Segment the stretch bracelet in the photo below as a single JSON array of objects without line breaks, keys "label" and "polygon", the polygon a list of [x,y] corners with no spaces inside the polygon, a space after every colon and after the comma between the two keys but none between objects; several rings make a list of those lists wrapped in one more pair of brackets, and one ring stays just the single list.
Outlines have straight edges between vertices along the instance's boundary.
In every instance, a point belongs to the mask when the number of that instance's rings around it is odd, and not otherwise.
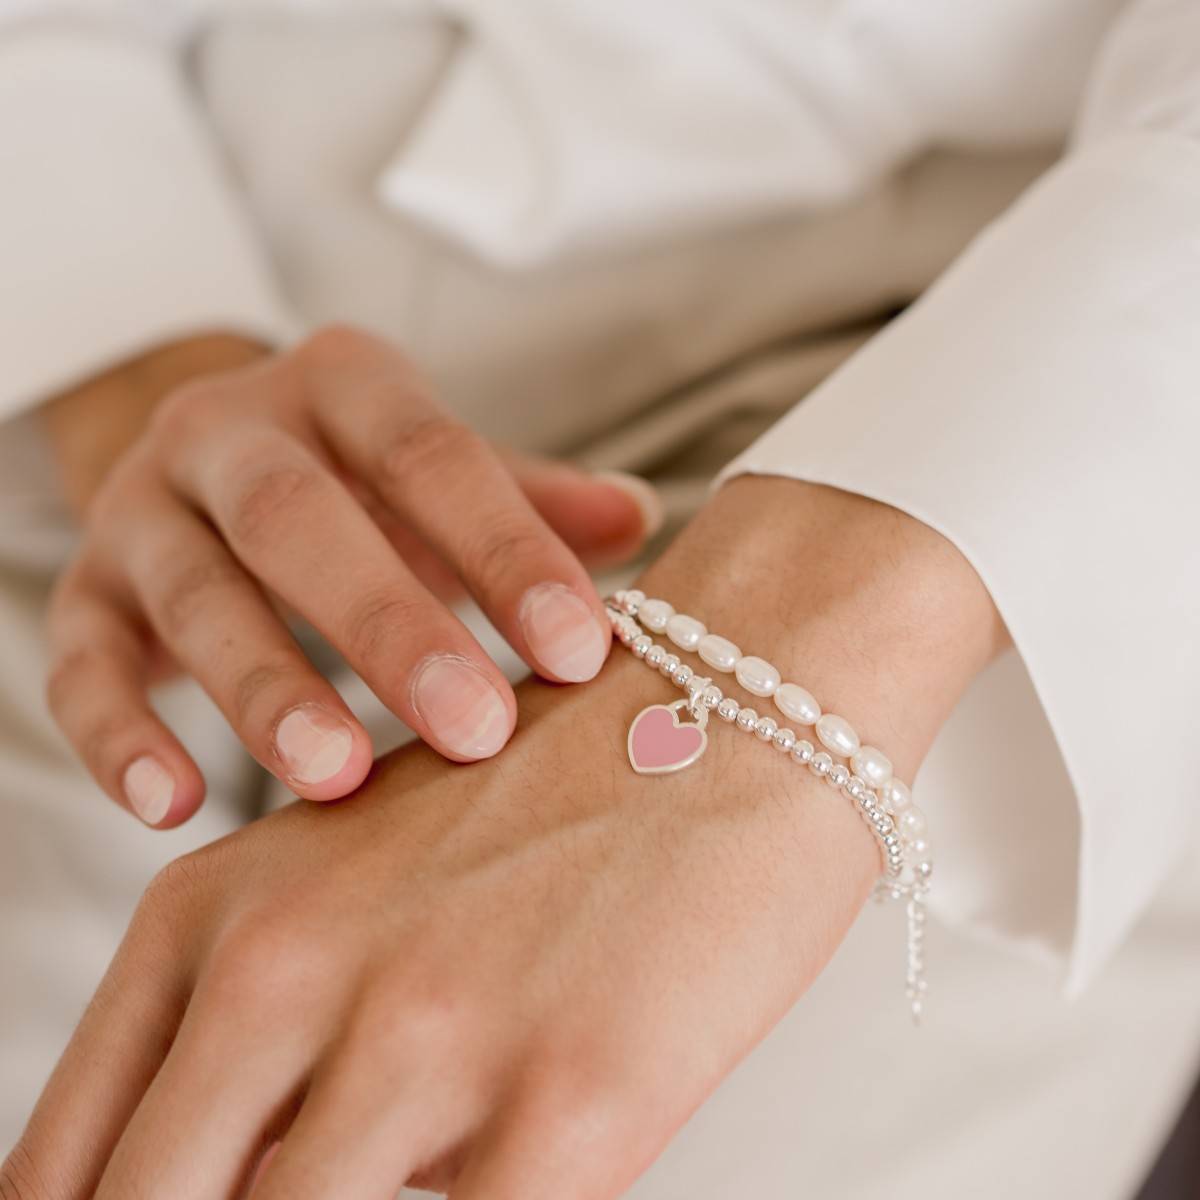
[{"label": "stretch bracelet", "polygon": [[[879,845],[883,873],[875,888],[876,899],[906,900],[907,948],[906,992],[914,1021],[920,1020],[926,989],[923,950],[925,907],[932,867],[924,816],[912,803],[909,787],[892,777],[891,763],[881,751],[863,744],[845,718],[823,713],[813,696],[798,685],[783,682],[778,671],[763,659],[742,655],[735,644],[709,632],[698,619],[676,612],[666,601],[649,599],[639,590],[618,591],[604,603],[616,638],[636,656],[687,694],[687,699],[643,709],[630,724],[627,746],[631,766],[642,775],[679,771],[697,761],[706,749],[709,713],[782,752],[852,801]],[[650,632],[664,632],[682,651],[697,652],[708,666],[734,676],[752,695],[774,698],[779,711],[799,725],[811,725],[822,749],[772,718],[743,705],[651,637]],[[679,720],[683,710],[693,721]]]}]

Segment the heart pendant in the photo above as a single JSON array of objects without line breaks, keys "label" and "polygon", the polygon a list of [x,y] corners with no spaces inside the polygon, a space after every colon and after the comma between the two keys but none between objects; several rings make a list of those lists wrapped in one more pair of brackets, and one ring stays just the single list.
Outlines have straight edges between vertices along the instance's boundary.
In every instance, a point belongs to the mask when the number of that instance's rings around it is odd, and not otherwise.
[{"label": "heart pendant", "polygon": [[663,774],[680,770],[692,764],[703,754],[707,744],[706,724],[708,712],[702,708],[697,723],[680,723],[676,712],[689,706],[689,700],[680,700],[668,705],[652,705],[642,710],[634,719],[630,727],[627,742],[628,755],[633,769],[642,774]]}]

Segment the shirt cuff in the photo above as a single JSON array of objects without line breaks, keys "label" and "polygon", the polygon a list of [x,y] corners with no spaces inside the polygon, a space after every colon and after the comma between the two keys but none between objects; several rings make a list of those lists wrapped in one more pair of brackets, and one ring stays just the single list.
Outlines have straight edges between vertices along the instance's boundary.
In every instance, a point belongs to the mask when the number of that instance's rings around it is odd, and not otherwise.
[{"label": "shirt cuff", "polygon": [[267,264],[172,52],[148,38],[124,36],[116,29],[50,23],[8,30],[0,47],[0,168],[4,197],[0,237],[0,419],[11,416],[95,373],[157,345],[200,332],[231,332],[274,343],[294,337],[293,320],[273,289]]},{"label": "shirt cuff", "polygon": [[720,474],[719,481],[746,471],[791,476],[856,492],[902,509],[946,535],[974,565],[1007,623],[1020,657],[985,671],[941,736],[917,782],[939,846],[934,904],[950,920],[1054,956],[1067,964],[1067,991],[1076,993],[1094,976],[1145,908],[1198,825],[1192,781],[1200,775],[1200,642],[1195,627],[1200,578],[1195,515],[1200,512],[1200,356],[1195,352],[1200,293],[1200,146],[1182,137],[1143,133],[1080,150],[1053,169],[976,241],[935,287]]}]

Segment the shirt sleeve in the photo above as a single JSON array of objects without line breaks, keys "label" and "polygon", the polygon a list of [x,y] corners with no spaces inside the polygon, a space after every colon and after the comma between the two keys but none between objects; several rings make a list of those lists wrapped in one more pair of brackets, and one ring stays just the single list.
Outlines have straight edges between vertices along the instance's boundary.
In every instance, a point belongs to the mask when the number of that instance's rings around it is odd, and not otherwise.
[{"label": "shirt sleeve", "polygon": [[138,19],[147,6],[109,3],[88,14],[81,6],[25,5],[20,16],[0,18],[0,364],[0,421],[99,371],[160,343],[198,332],[229,331],[275,343],[293,336],[292,318],[274,290],[268,263],[186,80],[175,38],[166,35],[164,17]]},{"label": "shirt sleeve", "polygon": [[[1200,7],[1190,0],[1153,0],[1131,6],[1112,29],[1094,68],[1069,152],[975,242],[926,294],[722,473],[721,480],[744,471],[791,476],[860,493],[905,510],[950,538],[978,570],[1007,624],[1061,761],[1042,770],[1023,740],[1023,717],[990,725],[991,755],[1005,786],[945,766],[963,753],[939,742],[928,795],[944,917],[1052,952],[1066,965],[1067,992],[1081,990],[1120,943],[1198,828],[1195,780],[1200,776],[1200,620],[1200,466]],[[1012,674],[1011,665],[985,673],[976,690]],[[1071,881],[1058,905],[1047,873]]]}]

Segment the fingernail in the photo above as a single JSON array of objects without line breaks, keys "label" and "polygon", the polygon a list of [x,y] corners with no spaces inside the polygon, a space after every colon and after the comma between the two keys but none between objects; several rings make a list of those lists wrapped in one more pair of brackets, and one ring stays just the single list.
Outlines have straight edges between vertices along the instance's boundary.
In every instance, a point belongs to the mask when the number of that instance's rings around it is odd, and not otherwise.
[{"label": "fingernail", "polygon": [[664,507],[657,489],[645,479],[625,472],[612,470],[594,472],[594,477],[600,479],[625,492],[637,505],[642,515],[644,536],[648,538],[654,535],[661,528],[664,518]]},{"label": "fingernail", "polygon": [[448,655],[431,657],[420,667],[412,685],[412,704],[438,742],[453,753],[471,759],[489,757],[498,752],[509,738],[512,722],[507,708],[500,694],[484,676],[466,660]]},{"label": "fingernail", "polygon": [[165,818],[170,809],[175,789],[174,779],[156,757],[145,755],[134,760],[127,768],[123,777],[123,788],[130,805],[141,820],[149,826],[156,826]]},{"label": "fingernail", "polygon": [[353,748],[353,736],[348,724],[319,705],[305,704],[291,710],[278,722],[274,737],[275,747],[290,779],[301,784],[313,785],[325,782],[338,774],[347,763]]},{"label": "fingernail", "polygon": [[605,636],[591,610],[584,600],[563,584],[545,583],[529,589],[522,599],[519,610],[519,622],[530,649],[540,665],[559,679],[570,682],[582,682],[595,677],[605,660],[612,637]]}]

